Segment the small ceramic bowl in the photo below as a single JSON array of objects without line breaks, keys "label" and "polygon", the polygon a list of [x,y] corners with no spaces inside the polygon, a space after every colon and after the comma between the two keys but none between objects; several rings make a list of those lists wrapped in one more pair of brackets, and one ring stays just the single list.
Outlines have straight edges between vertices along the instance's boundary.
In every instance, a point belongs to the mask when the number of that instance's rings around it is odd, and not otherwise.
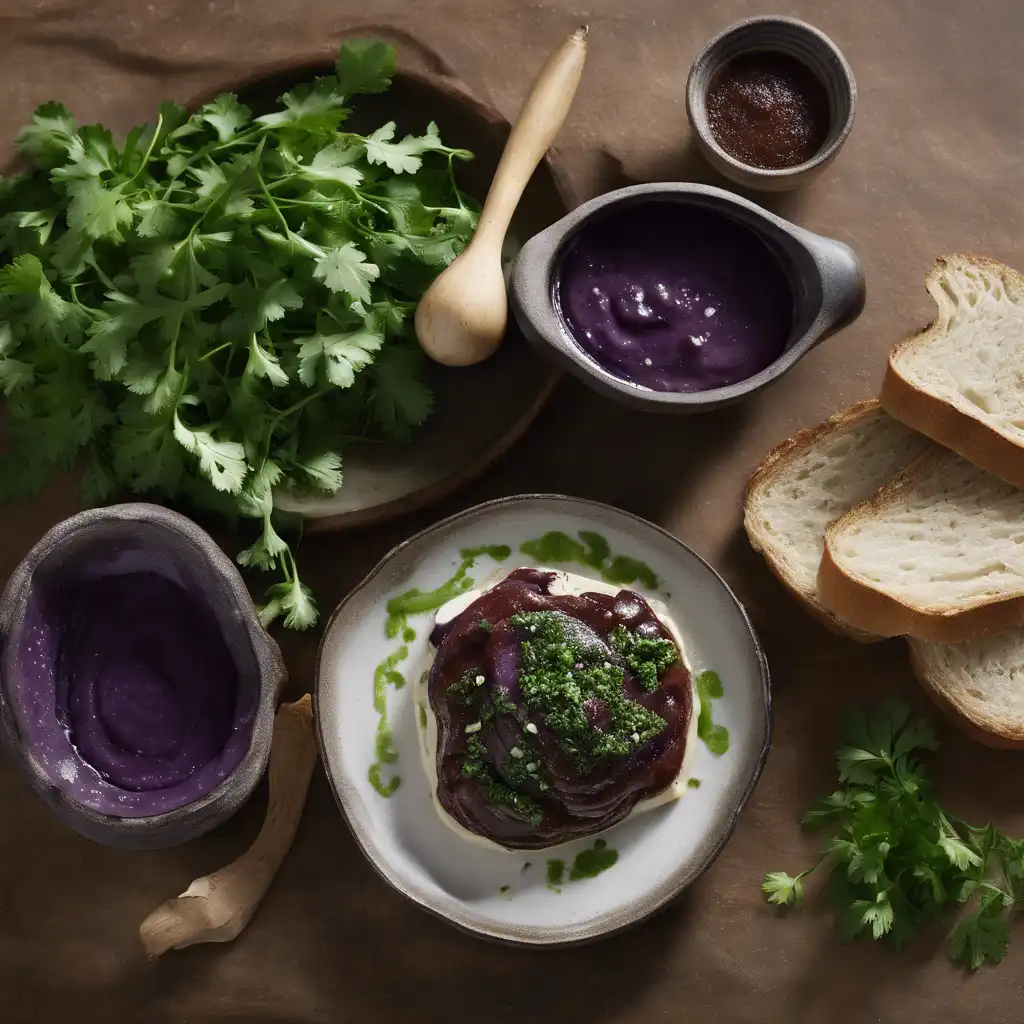
[{"label": "small ceramic bowl", "polygon": [[[513,266],[509,304],[525,336],[585,383],[609,397],[648,411],[687,413],[706,411],[732,404],[766,388],[790,370],[812,347],[859,316],[864,304],[864,278],[856,253],[844,243],[809,232],[734,194],[711,186],[686,182],[634,185],[596,197],[528,241]],[[768,367],[737,383],[702,391],[681,392],[659,391],[637,385],[610,372],[587,353],[573,337],[561,313],[556,293],[561,263],[577,235],[591,221],[620,212],[631,204],[647,204],[652,202],[681,203],[720,213],[754,232],[769,249],[788,280],[794,303],[791,330],[783,351]]]},{"label": "small ceramic bowl", "polygon": [[[749,188],[770,191],[787,190],[806,184],[833,161],[852,130],[856,111],[857,89],[851,68],[834,42],[819,30],[799,20],[785,17],[767,16],[740,21],[721,32],[706,44],[691,67],[687,83],[686,100],[687,112],[698,146],[708,161],[721,173],[736,183]],[[811,159],[799,165],[777,169],[764,169],[744,163],[728,153],[719,145],[710,128],[706,103],[709,89],[717,74],[731,61],[743,54],[764,51],[784,54],[800,61],[811,70],[825,88],[829,103],[830,129],[821,148]]]},{"label": "small ceramic bowl", "polygon": [[[151,504],[132,503],[85,511],[58,524],[37,543],[12,574],[0,599],[0,741],[24,776],[63,822],[90,839],[121,848],[147,849],[171,846],[194,838],[228,819],[249,797],[265,771],[270,752],[275,706],[286,675],[281,652],[260,624],[248,592],[233,563],[204,531],[182,515]],[[68,616],[82,607],[78,588],[127,573],[152,573],[184,590],[190,606],[211,623],[211,636],[219,636],[216,649],[234,664],[236,684],[231,722],[219,754],[177,785],[141,791],[116,786],[87,763],[71,738],[58,693]],[[100,708],[105,700],[121,699],[110,681],[93,695]],[[167,707],[160,701],[144,705],[151,725],[155,707]],[[178,736],[185,735],[190,725],[186,720]]]},{"label": "small ceramic bowl", "polygon": [[[332,614],[321,645],[314,698],[319,745],[331,787],[361,850],[387,883],[422,907],[461,928],[489,938],[538,947],[561,946],[594,939],[642,921],[696,880],[720,853],[760,775],[770,742],[771,722],[768,670],[760,645],[743,608],[717,573],[677,538],[631,514],[600,503],[555,495],[523,495],[482,504],[434,525],[392,550]],[[715,724],[729,730],[725,750],[691,736],[686,764],[690,784],[678,800],[620,821],[599,837],[618,856],[615,865],[594,877],[581,878],[566,870],[563,883],[551,883],[552,862],[568,867],[595,839],[580,839],[550,849],[513,851],[468,840],[450,828],[435,806],[429,764],[429,719],[421,675],[430,664],[429,638],[435,619],[429,611],[410,613],[398,629],[387,625],[389,600],[414,588],[426,593],[446,584],[449,595],[497,581],[519,566],[542,566],[620,585],[639,562],[655,574],[627,587],[662,602],[679,629],[691,673],[714,670],[723,684],[709,711]],[[547,558],[537,555],[540,538]]]}]

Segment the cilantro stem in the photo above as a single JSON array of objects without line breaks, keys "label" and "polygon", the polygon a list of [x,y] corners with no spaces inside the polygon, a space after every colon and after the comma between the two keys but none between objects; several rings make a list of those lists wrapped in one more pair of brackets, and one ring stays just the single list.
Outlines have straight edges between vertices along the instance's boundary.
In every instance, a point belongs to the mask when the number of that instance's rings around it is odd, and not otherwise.
[{"label": "cilantro stem", "polygon": [[163,197],[164,201],[177,186],[178,182],[185,170],[198,160],[208,156],[221,149],[225,149],[241,144],[249,144],[253,136],[267,130],[264,125],[256,125],[225,142],[213,142],[198,150],[187,159],[176,174],[171,177]]},{"label": "cilantro stem", "polygon": [[147,166],[150,159],[164,122],[164,117],[162,112],[159,113],[157,123],[152,137],[150,141],[139,168],[125,184],[131,184],[140,176]]},{"label": "cilantro stem", "polygon": [[219,352],[226,348],[230,348],[235,343],[228,341],[212,349],[200,357],[199,361],[202,362],[206,361]]},{"label": "cilantro stem", "polygon": [[288,223],[273,197],[272,197],[262,176],[257,170],[255,176],[258,183],[271,211],[275,214],[284,229],[286,237],[290,243],[293,237],[293,233]]},{"label": "cilantro stem", "polygon": [[276,414],[270,424],[270,435],[275,430],[280,421],[292,415],[300,410],[305,406],[329,391],[331,388],[322,388],[309,394],[288,408]]}]

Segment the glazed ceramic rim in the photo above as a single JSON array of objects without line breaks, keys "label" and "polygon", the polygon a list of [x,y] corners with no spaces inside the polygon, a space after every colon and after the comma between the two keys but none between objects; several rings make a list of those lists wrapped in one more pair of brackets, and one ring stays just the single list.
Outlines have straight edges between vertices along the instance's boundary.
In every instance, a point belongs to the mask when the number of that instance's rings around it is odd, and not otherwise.
[{"label": "glazed ceramic rim", "polygon": [[[816,234],[773,213],[749,199],[713,185],[685,182],[654,182],[627,186],[594,197],[527,241],[516,260],[510,284],[510,305],[527,338],[551,352],[569,371],[600,393],[646,410],[671,413],[707,411],[743,400],[765,389],[792,369],[807,352],[858,315],[864,304],[864,271],[853,249],[841,241]],[[646,202],[672,202],[701,206],[735,221],[765,242],[765,227],[788,238],[803,249],[818,276],[821,290],[821,306],[801,335],[789,341],[778,357],[757,373],[728,385],[694,392],[658,391],[633,383],[605,368],[575,340],[558,306],[556,295],[558,263],[588,222],[610,214],[613,207]],[[840,253],[848,265],[843,267],[836,262]],[[782,262],[772,247],[773,258]],[[794,306],[798,291],[794,284]]]},{"label": "glazed ceramic rim", "polygon": [[[689,122],[702,141],[721,161],[752,179],[780,182],[790,177],[797,178],[830,162],[844,145],[852,130],[855,121],[857,106],[857,87],[851,66],[835,42],[821,30],[802,20],[794,17],[765,15],[747,18],[735,22],[711,38],[703,47],[691,65],[686,85],[686,105]],[[748,164],[731,155],[721,147],[711,131],[706,116],[696,117],[694,112],[705,103],[708,82],[704,86],[698,83],[696,73],[734,34],[759,25],[787,26],[791,31],[809,36],[826,49],[836,64],[845,83],[849,108],[846,118],[830,143],[808,160],[800,164],[781,168],[763,168]],[[820,76],[812,71],[820,81]]]},{"label": "glazed ceramic rim", "polygon": [[[717,859],[734,832],[740,816],[760,780],[772,740],[772,702],[767,658],[744,606],[718,572],[694,550],[665,529],[637,515],[603,502],[554,493],[529,493],[489,500],[442,519],[394,546],[338,604],[327,621],[318,651],[313,693],[314,718],[321,762],[339,810],[360,850],[379,876],[392,888],[428,912],[467,933],[512,946],[532,948],[560,948],[584,944],[626,930],[647,920],[700,878]],[[750,778],[715,841],[708,846],[696,866],[679,868],[645,899],[643,909],[635,912],[631,904],[580,926],[578,936],[567,940],[529,935],[529,929],[518,930],[514,935],[497,925],[481,923],[465,912],[457,899],[434,898],[415,884],[401,879],[375,846],[373,830],[358,819],[351,796],[355,788],[352,782],[335,772],[325,739],[319,704],[326,650],[335,623],[355,596],[370,586],[387,564],[407,548],[465,520],[485,514],[491,510],[541,502],[567,503],[601,510],[655,531],[683,550],[706,570],[735,606],[743,622],[757,660],[761,687],[763,716],[758,716],[764,738],[754,760]]]},{"label": "glazed ceramic rim", "polygon": [[[301,517],[308,534],[334,533],[393,520],[432,505],[455,492],[490,469],[518,443],[548,405],[564,374],[559,368],[540,357],[537,368],[537,388],[530,401],[524,405],[514,424],[483,453],[457,470],[404,496],[361,509],[309,517],[290,503],[282,512]],[[194,95],[185,106],[192,111],[225,90],[241,93],[273,78],[304,70],[327,72],[333,65],[338,46],[264,64],[216,89],[206,89]],[[511,124],[494,104],[478,96],[459,79],[444,73],[399,67],[394,75],[441,93],[470,108],[494,128],[511,130]],[[550,173],[559,203],[568,215],[579,205],[579,197],[557,148],[550,147],[541,160]],[[338,41],[371,31],[367,29],[344,33]],[[388,35],[388,30],[374,27],[371,34],[382,38]],[[400,38],[396,49],[407,41]]]},{"label": "glazed ceramic rim", "polygon": [[[28,781],[67,825],[99,842],[98,833],[117,828],[125,833],[126,845],[143,848],[179,845],[215,827],[248,799],[265,772],[269,757],[277,699],[288,677],[281,650],[259,622],[251,597],[235,565],[208,534],[191,519],[171,509],[147,502],[130,502],[84,510],[55,524],[36,542],[11,573],[0,597],[0,635],[5,649],[13,630],[24,621],[32,575],[62,540],[101,523],[147,523],[176,534],[194,547],[205,559],[211,571],[220,574],[230,591],[239,614],[243,617],[260,675],[249,744],[240,762],[219,784],[199,799],[154,815],[128,817],[106,814],[87,807],[60,790],[39,767],[30,748],[23,741],[6,685],[0,682],[0,742]],[[216,804],[228,796],[238,776],[256,773],[252,788],[222,817],[214,813]],[[67,813],[89,826],[85,834],[66,817]],[[182,837],[170,839],[160,833],[171,832],[181,827]]]}]

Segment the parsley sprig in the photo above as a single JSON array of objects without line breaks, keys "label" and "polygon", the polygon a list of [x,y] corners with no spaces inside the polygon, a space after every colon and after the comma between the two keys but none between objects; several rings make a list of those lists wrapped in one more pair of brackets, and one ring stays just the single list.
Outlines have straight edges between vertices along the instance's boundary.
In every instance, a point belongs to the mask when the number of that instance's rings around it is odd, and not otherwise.
[{"label": "parsley sprig", "polygon": [[336,492],[342,483],[342,455],[352,440],[406,440],[431,412],[433,397],[421,379],[423,360],[409,318],[424,289],[469,241],[478,207],[455,187],[453,163],[472,154],[444,145],[434,123],[420,136],[397,137],[392,121],[366,136],[344,129],[352,97],[387,90],[396,64],[392,47],[372,39],[343,43],[334,73],[284,93],[279,109],[257,117],[232,94],[223,94],[191,115],[174,102],[161,105],[155,124],[135,127],[119,145],[102,125],[79,126],[62,104],[41,106],[16,140],[29,170],[0,180],[0,386],[8,400],[10,450],[0,465],[0,497],[35,494],[56,472],[84,461],[83,498],[96,505],[131,490],[258,522],[261,534],[239,557],[241,564],[279,574],[261,613],[265,623],[283,615],[286,627],[306,628],[316,620],[316,606],[273,515],[275,490]]},{"label": "parsley sprig", "polygon": [[973,971],[987,962],[999,963],[1007,951],[1012,913],[1024,900],[1024,841],[1015,840],[989,825],[980,828],[970,825],[941,808],[915,752],[936,749],[939,744],[929,724],[922,720],[908,721],[908,708],[901,702],[889,701],[872,714],[854,713],[846,718],[844,744],[836,751],[840,787],[802,818],[806,828],[833,827],[837,833],[826,842],[817,863],[794,877],[781,871],[768,874],[761,886],[768,902],[778,905],[799,906],[804,897],[804,880],[821,866],[828,867],[828,895],[845,938],[868,934],[874,939],[887,938],[900,948],[923,927],[959,904],[968,906],[948,940],[949,958]]}]

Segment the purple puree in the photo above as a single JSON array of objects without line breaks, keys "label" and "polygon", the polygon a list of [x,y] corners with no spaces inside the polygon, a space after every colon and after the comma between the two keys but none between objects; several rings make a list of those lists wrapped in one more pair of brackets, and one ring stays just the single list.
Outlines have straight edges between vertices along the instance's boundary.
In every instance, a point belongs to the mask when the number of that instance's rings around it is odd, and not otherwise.
[{"label": "purple puree", "polygon": [[256,697],[243,692],[236,664],[203,597],[156,570],[93,573],[33,588],[19,645],[17,689],[20,731],[32,756],[70,798],[101,813],[140,817],[169,811],[201,799],[229,775],[244,757],[250,740]]},{"label": "purple puree", "polygon": [[599,365],[621,379],[661,392],[695,392],[726,386],[749,378],[776,361],[786,345],[792,325],[794,300],[786,274],[764,242],[751,230],[722,214],[679,202],[650,202],[627,207],[584,226],[564,259],[556,286],[562,316],[575,340]]}]

